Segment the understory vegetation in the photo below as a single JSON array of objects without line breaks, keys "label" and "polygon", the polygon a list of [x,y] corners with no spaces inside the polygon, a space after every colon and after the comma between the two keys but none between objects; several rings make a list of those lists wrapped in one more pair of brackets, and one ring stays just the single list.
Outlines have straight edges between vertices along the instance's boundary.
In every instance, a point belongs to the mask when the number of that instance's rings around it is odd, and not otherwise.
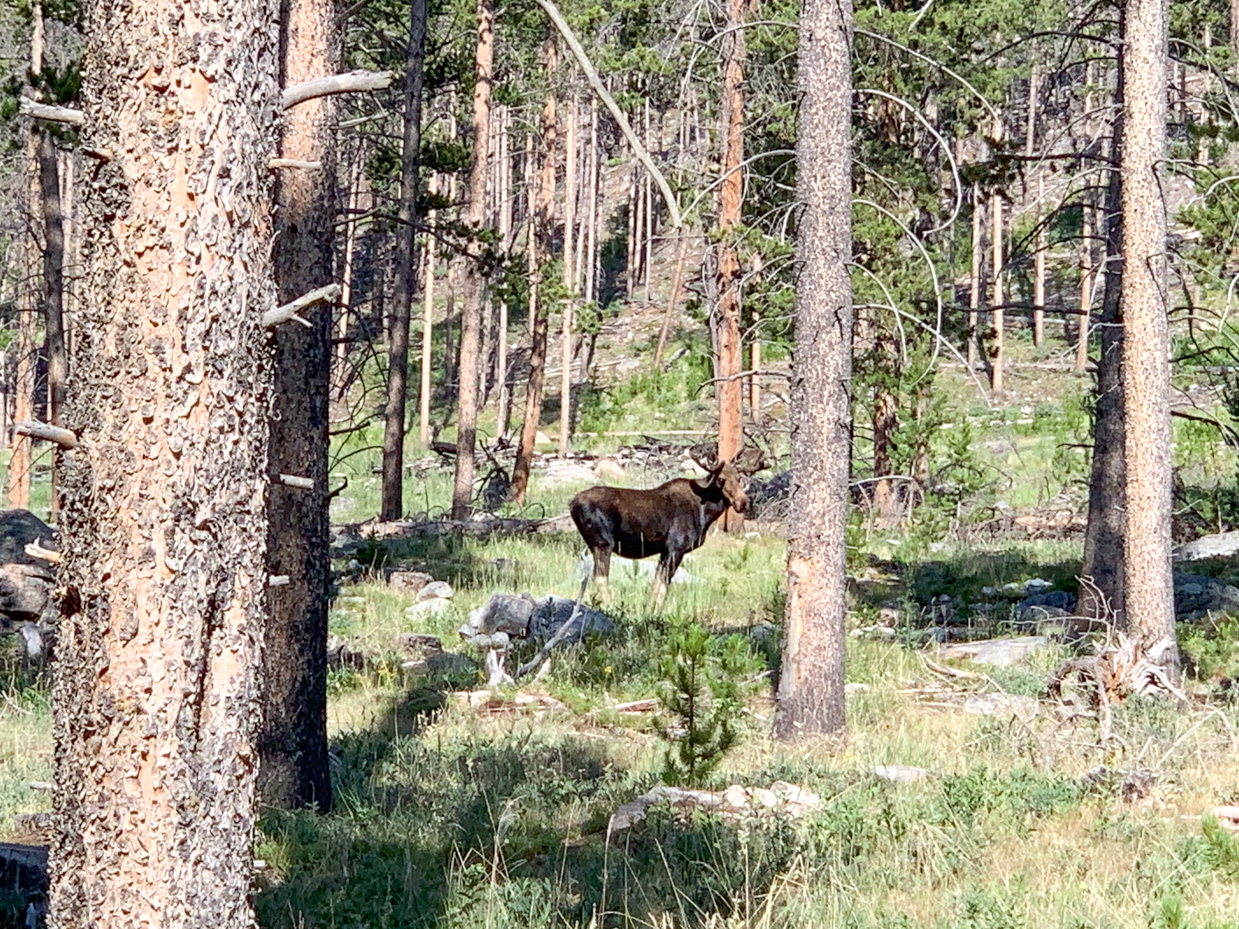
[{"label": "understory vegetation", "polygon": [[[330,616],[332,638],[364,657],[331,670],[329,715],[336,805],[329,814],[266,811],[257,840],[256,907],[264,927],[855,927],[1167,927],[1234,926],[1239,907],[1239,843],[1207,811],[1239,800],[1239,714],[1230,680],[1239,667],[1239,624],[1220,616],[1179,625],[1191,700],[1184,713],[1165,700],[1135,697],[1114,709],[1108,739],[1088,711],[1072,717],[1046,695],[1054,668],[1089,644],[1056,640],[1031,658],[1007,667],[961,664],[945,673],[933,650],[943,628],[974,639],[1029,631],[1014,609],[1029,580],[1074,592],[1081,553],[1078,532],[1049,518],[1080,506],[1085,458],[1074,445],[1087,426],[1087,378],[1038,370],[1027,379],[1017,364],[1009,405],[990,408],[958,372],[945,374],[944,423],[933,439],[935,469],[975,477],[973,485],[946,488],[899,527],[877,527],[858,506],[852,529],[847,739],[804,747],[770,739],[779,654],[784,548],[777,523],[751,522],[742,536],[714,535],[684,562],[691,581],[673,585],[661,615],[648,612],[649,578],[621,559],[614,568],[616,632],[556,651],[539,680],[471,699],[483,685],[482,653],[461,641],[455,631],[493,592],[576,595],[582,546],[574,533],[481,540],[442,535],[367,544],[337,562],[342,582]],[[12,833],[16,817],[47,808],[48,795],[27,785],[51,779],[50,717],[45,678],[10,650],[0,685],[0,833]],[[779,780],[810,790],[821,803],[801,817],[749,814],[733,818],[656,806],[639,826],[607,834],[612,814],[659,783],[766,788]],[[1235,488],[1233,453],[1212,434],[1185,422],[1178,434],[1180,492],[1225,514]],[[454,587],[449,608],[415,620],[405,613],[416,597],[383,582],[391,568],[421,569]],[[410,513],[443,511],[449,483],[439,466],[426,462],[424,478],[410,482]],[[369,508],[372,455],[358,454],[337,465],[351,480],[336,509]],[[561,514],[575,489],[536,473],[525,514]],[[440,636],[445,651],[414,661],[396,645],[402,631]],[[1036,539],[1012,523],[1012,513],[1041,517]],[[682,696],[693,688],[694,669],[700,718],[690,725]],[[627,408],[652,401],[638,382],[623,389]],[[597,438],[593,450],[611,453],[625,440]],[[658,476],[634,471],[625,483],[652,483]],[[1230,565],[1208,569],[1229,580]]]}]

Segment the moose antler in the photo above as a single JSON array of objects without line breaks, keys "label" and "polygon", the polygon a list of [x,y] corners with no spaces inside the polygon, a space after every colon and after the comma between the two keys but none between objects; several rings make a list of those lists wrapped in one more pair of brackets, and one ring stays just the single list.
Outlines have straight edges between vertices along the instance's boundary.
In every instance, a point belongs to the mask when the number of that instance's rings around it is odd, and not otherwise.
[{"label": "moose antler", "polygon": [[[750,476],[769,467],[763,451],[759,448],[751,446],[743,449],[732,459],[735,468],[743,474]],[[708,471],[716,470],[722,463],[718,457],[716,442],[704,442],[691,446],[688,450],[691,457],[698,465]]]}]

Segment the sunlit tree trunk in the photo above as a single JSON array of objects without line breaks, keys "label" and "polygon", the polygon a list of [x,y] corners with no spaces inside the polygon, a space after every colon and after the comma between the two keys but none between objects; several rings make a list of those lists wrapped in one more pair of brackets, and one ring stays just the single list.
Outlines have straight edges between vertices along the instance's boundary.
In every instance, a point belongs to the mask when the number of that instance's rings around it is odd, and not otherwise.
[{"label": "sunlit tree trunk", "polygon": [[[727,0],[727,31],[722,40],[723,68],[723,113],[725,129],[724,153],[721,164],[723,177],[720,187],[719,231],[720,235],[717,278],[718,304],[714,312],[716,354],[715,387],[719,418],[718,455],[720,460],[732,459],[743,446],[742,380],[737,376],[742,370],[741,317],[740,293],[741,268],[733,231],[741,219],[743,190],[744,86],[745,45],[743,0]],[[743,528],[743,516],[729,509],[720,522],[725,531],[736,532]]]},{"label": "sunlit tree trunk", "polygon": [[577,119],[578,99],[572,97],[565,122],[565,166],[563,283],[566,294],[562,312],[561,342],[560,416],[559,421],[558,453],[560,457],[566,457],[570,449],[572,345],[573,317],[576,294],[573,260],[573,245],[575,232]]},{"label": "sunlit tree trunk", "polygon": [[1123,379],[1126,477],[1125,604],[1129,629],[1177,682],[1179,665],[1175,633],[1171,564],[1172,474],[1170,407],[1170,342],[1167,312],[1166,211],[1165,197],[1167,40],[1168,0],[1126,0],[1125,41],[1121,66],[1124,72],[1124,116],[1121,157],[1124,264],[1122,290],[1124,328],[1130,333],[1123,343]]},{"label": "sunlit tree trunk", "polygon": [[479,336],[482,302],[481,233],[486,214],[491,94],[494,45],[494,10],[492,0],[479,0],[477,7],[477,33],[473,111],[473,142],[467,223],[469,238],[463,265],[464,278],[461,323],[461,340],[457,413],[457,446],[451,514],[453,519],[466,519],[471,508],[478,408]]},{"label": "sunlit tree trunk", "polygon": [[846,603],[846,536],[850,455],[850,388],[852,345],[852,296],[848,270],[851,259],[851,153],[850,149],[852,8],[849,0],[804,0],[799,25],[799,82],[801,93],[797,155],[798,200],[804,204],[797,231],[799,270],[796,294],[796,339],[793,357],[792,412],[792,496],[788,524],[787,595],[775,734],[784,740],[833,733],[845,727],[844,662]]},{"label": "sunlit tree trunk", "polygon": [[415,289],[415,229],[417,194],[419,184],[423,72],[427,18],[426,0],[412,0],[403,103],[403,132],[401,162],[401,185],[396,238],[394,303],[388,349],[388,371],[383,446],[381,520],[398,520],[403,514],[403,470],[407,388],[409,332],[412,297]]},{"label": "sunlit tree trunk", "polygon": [[1086,369],[1088,357],[1088,338],[1092,302],[1093,280],[1092,256],[1093,212],[1087,199],[1082,205],[1081,242],[1080,249],[1080,294],[1075,363],[1075,370],[1080,373]]},{"label": "sunlit tree trunk", "polygon": [[276,304],[270,255],[273,236],[268,162],[278,135],[278,6],[235,2],[226,18],[204,0],[99,0],[89,6],[83,90],[83,141],[93,151],[108,152],[85,191],[81,324],[64,420],[80,442],[63,456],[61,610],[53,690],[55,769],[50,924],[65,929],[138,927],[248,929],[255,924],[251,906],[261,657],[268,591],[267,513],[272,351],[261,317]]},{"label": "sunlit tree trunk", "polygon": [[1044,320],[1045,298],[1047,230],[1042,202],[1044,195],[1044,177],[1039,175],[1038,182],[1038,210],[1037,215],[1038,227],[1034,260],[1034,285],[1033,340],[1035,346],[1041,346],[1044,340]]},{"label": "sunlit tree trunk", "polygon": [[983,246],[982,237],[982,201],[979,184],[973,184],[973,194],[971,236],[971,273],[967,336],[967,357],[969,369],[974,371],[977,361],[977,337],[982,285]]},{"label": "sunlit tree trunk", "polygon": [[[499,146],[499,232],[504,258],[511,254],[514,223],[513,218],[512,165],[510,150],[510,113],[505,105],[502,110]],[[498,309],[496,375],[499,392],[497,407],[497,431],[499,436],[505,437],[509,434],[512,396],[509,381],[508,346],[509,308],[505,298],[501,296]]]},{"label": "sunlit tree trunk", "polygon": [[[996,187],[991,197],[992,249],[992,341],[989,351],[991,362],[991,388],[996,393],[1001,393],[1004,388],[1003,370],[1004,312],[1003,308],[1004,236],[1003,203],[1001,193]],[[1000,123],[995,125],[995,137],[998,142],[1002,140],[1003,128]]]},{"label": "sunlit tree trunk", "polygon": [[[285,325],[275,330],[274,407],[269,454],[269,473],[276,478],[270,489],[268,516],[268,562],[270,575],[288,578],[288,583],[271,588],[263,655],[263,720],[260,744],[259,790],[264,804],[279,808],[315,806],[323,811],[331,807],[327,736],[327,629],[330,533],[328,507],[328,440],[332,318],[330,305],[307,310],[309,326]],[[279,303],[283,304],[332,282],[335,178],[334,136],[337,117],[333,97],[305,101],[284,115],[280,154],[283,158],[321,163],[322,171],[284,169],[277,180],[277,225],[274,254]],[[281,10],[282,83],[285,87],[340,71],[341,46],[334,0],[284,0]],[[307,478],[309,489],[284,483],[279,475]]]}]

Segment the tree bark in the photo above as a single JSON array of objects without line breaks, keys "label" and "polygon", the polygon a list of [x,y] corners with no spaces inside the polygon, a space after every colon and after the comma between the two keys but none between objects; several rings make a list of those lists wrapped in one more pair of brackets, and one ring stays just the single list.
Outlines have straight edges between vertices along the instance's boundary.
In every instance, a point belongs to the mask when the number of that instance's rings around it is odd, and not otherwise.
[{"label": "tree bark", "polygon": [[[743,444],[742,380],[736,376],[742,371],[741,317],[740,289],[741,268],[733,231],[741,219],[743,190],[744,78],[745,49],[744,28],[744,0],[727,0],[726,33],[722,40],[723,68],[723,113],[726,130],[722,167],[723,177],[720,187],[719,231],[720,235],[717,278],[718,302],[714,315],[716,352],[715,377],[720,379],[715,386],[719,417],[718,454],[720,460],[729,460],[739,453]],[[719,521],[725,532],[737,532],[743,529],[743,516],[730,508]]]},{"label": "tree bark", "polygon": [[1126,521],[1123,374],[1124,324],[1121,297],[1124,263],[1122,249],[1122,181],[1118,166],[1122,148],[1124,84],[1120,67],[1116,99],[1119,109],[1114,130],[1104,221],[1106,269],[1102,311],[1098,324],[1100,348],[1098,363],[1088,513],[1081,576],[1090,582],[1082,585],[1078,609],[1082,615],[1109,622],[1117,629],[1126,630],[1124,541]]},{"label": "tree bark", "polygon": [[850,149],[852,12],[850,0],[804,0],[799,27],[800,132],[797,145],[798,195],[804,206],[797,233],[800,269],[796,292],[796,339],[793,358],[792,498],[788,524],[787,597],[775,733],[782,740],[833,733],[845,727],[844,664],[846,604],[846,534],[850,461],[852,298],[848,269],[851,259],[851,153]]},{"label": "tree bark", "polygon": [[[40,192],[44,238],[43,261],[43,311],[47,360],[47,421],[58,426],[62,421],[68,375],[68,356],[64,325],[64,271],[65,251],[64,218],[61,206],[59,166],[59,156],[51,135],[40,131],[38,145]],[[59,488],[58,467],[53,467],[51,480],[50,518],[57,521],[59,509],[58,492]]]},{"label": "tree bark", "polygon": [[[278,808],[316,807],[325,811],[332,805],[327,736],[327,670],[326,666],[330,531],[328,508],[328,461],[332,314],[330,303],[306,311],[310,326],[284,325],[274,328],[274,405],[269,452],[269,475],[297,475],[311,481],[308,490],[272,482],[268,505],[268,573],[289,578],[289,582],[268,591],[269,613],[263,647],[263,720],[259,751],[259,793],[264,804]],[[332,283],[335,173],[334,139],[337,108],[334,97],[317,97],[284,114],[280,156],[285,158],[320,162],[321,171],[280,171],[277,184],[277,223],[274,257],[279,302],[283,304]],[[341,45],[333,0],[284,0],[281,6],[282,83],[286,88],[340,69]]]},{"label": "tree bark", "polygon": [[[1004,319],[1003,300],[1004,243],[1003,205],[1001,192],[996,188],[991,196],[992,248],[992,342],[989,350],[991,369],[991,388],[994,393],[1001,394],[1004,388],[1003,353]],[[995,126],[996,141],[1001,141],[1003,130],[1001,123]]]},{"label": "tree bark", "polygon": [[473,115],[474,144],[471,165],[467,231],[469,236],[463,263],[463,290],[458,400],[457,407],[458,430],[451,517],[456,520],[466,519],[471,510],[478,409],[479,365],[479,335],[482,304],[481,231],[486,219],[491,93],[494,45],[494,0],[478,0]]},{"label": "tree bark", "polygon": [[[433,388],[431,374],[432,367],[433,325],[437,256],[437,210],[429,209],[427,220],[429,230],[423,251],[423,307],[421,340],[419,406],[419,439],[426,447],[431,440],[430,409]],[[437,175],[432,173],[429,184],[430,194],[437,193]]]},{"label": "tree bark", "polygon": [[1035,346],[1040,347],[1044,340],[1044,324],[1047,230],[1042,202],[1044,195],[1044,176],[1038,175],[1038,208],[1037,215],[1038,227],[1034,260],[1034,284],[1033,341]]},{"label": "tree bark", "polygon": [[973,183],[973,202],[971,232],[971,279],[967,334],[967,358],[969,370],[974,370],[978,359],[977,346],[977,337],[982,285],[983,246],[982,235],[982,201],[979,183]]},{"label": "tree bark", "polygon": [[1129,629],[1177,683],[1180,670],[1175,635],[1171,565],[1172,473],[1170,410],[1170,342],[1167,312],[1166,209],[1163,183],[1166,152],[1167,0],[1127,0],[1122,65],[1125,91],[1121,161],[1124,265],[1122,288],[1124,326],[1134,334],[1123,343],[1126,486],[1126,610]]},{"label": "tree bark", "polygon": [[81,443],[63,457],[63,593],[53,689],[53,727],[56,740],[50,924],[60,927],[206,927],[248,929],[255,924],[251,907],[261,647],[267,609],[267,486],[272,354],[260,317],[276,304],[269,254],[273,235],[268,167],[279,102],[277,6],[237,2],[226,17],[204,0],[103,0],[90,6],[83,86],[85,144],[113,155],[97,166],[84,194],[82,321],[64,419]]},{"label": "tree bark", "polygon": [[[500,184],[499,207],[499,234],[503,256],[505,260],[511,255],[513,224],[512,161],[510,154],[510,117],[508,109],[505,105],[502,110],[499,146],[499,176]],[[496,378],[499,391],[497,406],[497,434],[506,439],[510,429],[511,399],[508,364],[508,345],[509,309],[506,300],[501,297],[498,309],[496,367]]]},{"label": "tree bark", "polygon": [[[532,322],[532,340],[530,356],[530,369],[521,437],[513,470],[512,493],[517,503],[524,504],[541,415],[547,345],[548,315],[540,292],[542,259],[549,255],[554,216],[556,125],[556,100],[553,88],[547,95],[541,119],[541,159],[539,183],[533,192],[531,223],[528,242],[530,274],[529,311]],[[544,64],[548,77],[554,73],[557,59],[556,48],[553,42],[547,45]]]},{"label": "tree bark", "polygon": [[575,227],[577,120],[578,100],[573,96],[566,116],[565,139],[565,169],[563,279],[565,298],[562,313],[561,341],[560,415],[559,420],[558,454],[561,458],[566,457],[570,449],[572,341],[573,319],[576,296],[573,251]]},{"label": "tree bark", "polygon": [[407,50],[404,95],[404,120],[401,162],[401,186],[397,228],[395,263],[395,289],[389,337],[387,391],[384,420],[381,511],[381,520],[397,520],[403,515],[403,468],[411,301],[415,286],[414,248],[417,192],[419,183],[423,73],[427,19],[427,0],[413,0],[410,10],[410,30]]},{"label": "tree bark", "polygon": [[[26,187],[25,215],[30,227],[24,245],[24,271],[19,289],[17,331],[13,348],[16,359],[13,417],[14,422],[34,419],[37,317],[41,301],[42,257],[38,231],[41,220],[41,188],[39,162],[40,136],[44,131],[31,120],[26,141],[26,163],[29,172]],[[8,470],[10,507],[29,508],[33,458],[31,438],[14,435]],[[32,23],[30,68],[33,75],[42,73],[45,40],[41,1],[35,0],[31,6]]]},{"label": "tree bark", "polygon": [[[1088,357],[1088,339],[1093,290],[1092,223],[1093,217],[1091,205],[1086,199],[1082,205],[1082,220],[1080,254],[1080,294],[1075,365],[1076,372],[1082,372],[1086,369]],[[1120,272],[1114,271],[1116,275]]]}]

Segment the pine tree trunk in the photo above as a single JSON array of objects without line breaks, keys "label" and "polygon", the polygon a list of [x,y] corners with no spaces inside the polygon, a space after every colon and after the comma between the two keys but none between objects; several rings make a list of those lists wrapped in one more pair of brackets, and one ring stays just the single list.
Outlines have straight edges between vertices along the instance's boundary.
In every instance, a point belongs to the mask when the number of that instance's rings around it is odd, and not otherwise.
[{"label": "pine tree trunk", "polygon": [[1166,154],[1167,0],[1127,0],[1122,68],[1124,72],[1125,101],[1121,157],[1124,267],[1122,285],[1124,327],[1139,336],[1123,340],[1126,489],[1125,600],[1128,628],[1178,682],[1179,666],[1175,635],[1171,566],[1172,472],[1170,409],[1170,343],[1167,310],[1166,218],[1164,172]]},{"label": "pine tree trunk", "polygon": [[[419,369],[419,437],[423,446],[428,446],[431,439],[430,409],[433,390],[432,377],[433,323],[437,258],[437,210],[428,210],[427,222],[430,232],[426,237],[423,252],[423,303],[420,364]],[[438,174],[432,174],[429,183],[429,191],[432,195],[438,192]]]},{"label": "pine tree trunk", "polygon": [[[510,152],[510,116],[508,108],[504,105],[500,121],[499,158],[499,233],[504,259],[511,255],[513,226],[512,162]],[[497,408],[497,432],[500,437],[507,437],[510,430],[511,398],[511,387],[509,383],[508,346],[509,309],[505,299],[501,298],[498,310],[496,368],[496,377],[499,393]]]},{"label": "pine tree trunk", "polygon": [[[58,152],[50,134],[42,131],[39,135],[38,150],[40,196],[44,237],[43,262],[43,301],[47,365],[47,421],[56,425],[61,425],[68,375],[68,354],[64,325],[64,268],[65,250],[64,219],[61,207],[61,190]],[[53,467],[51,478],[50,518],[54,521],[58,519],[58,468]]]},{"label": "pine tree trunk", "polygon": [[750,420],[757,425],[761,424],[761,401],[762,392],[760,371],[761,365],[760,317],[754,312],[753,331],[751,346],[751,362],[750,367],[753,373],[750,378]]},{"label": "pine tree trunk", "polygon": [[482,303],[481,232],[486,216],[491,95],[494,46],[494,15],[493,0],[478,0],[473,129],[474,133],[467,222],[469,237],[463,264],[464,279],[461,324],[461,349],[459,373],[457,446],[451,515],[456,520],[466,519],[471,510],[478,407],[479,366],[478,345]]},{"label": "pine tree trunk", "polygon": [[[875,392],[872,416],[873,440],[873,472],[874,478],[873,505],[876,524],[887,529],[899,522],[899,508],[894,485],[889,478],[894,473],[892,455],[898,424],[898,403],[893,391],[880,380]],[[899,363],[899,350],[889,325],[879,325],[873,351],[876,362],[887,377],[897,377]]]},{"label": "pine tree trunk", "polygon": [[[1080,297],[1076,347],[1075,370],[1080,373],[1086,369],[1088,357],[1088,339],[1092,299],[1093,283],[1092,255],[1093,213],[1090,203],[1086,200],[1082,205],[1082,221],[1080,255]],[[1108,272],[1116,275],[1118,271]]]},{"label": "pine tree trunk", "polygon": [[[277,808],[310,807],[330,809],[331,789],[328,761],[326,663],[330,533],[328,507],[329,404],[332,318],[329,305],[307,311],[310,326],[284,325],[275,330],[274,404],[269,451],[269,474],[306,477],[313,483],[309,490],[272,482],[268,510],[268,571],[273,576],[286,576],[288,583],[270,589],[263,652],[263,724],[259,748],[259,791],[264,804]],[[285,158],[322,163],[322,171],[283,170],[277,180],[277,226],[274,255],[278,302],[282,304],[332,282],[335,179],[334,135],[337,118],[333,97],[305,101],[284,115],[280,155]],[[284,0],[281,11],[282,82],[285,87],[340,70],[341,48],[333,0]]]},{"label": "pine tree trunk", "polygon": [[[13,421],[33,421],[36,384],[35,337],[40,298],[43,259],[40,242],[41,206],[41,188],[39,164],[39,127],[31,119],[28,130],[25,164],[28,168],[25,209],[26,221],[29,225],[23,251],[24,269],[19,287],[17,331],[12,350],[16,356],[13,414]],[[8,470],[10,507],[29,508],[33,458],[31,437],[14,435]],[[42,72],[45,39],[41,2],[34,0],[31,5],[32,24],[30,70],[35,76]]]},{"label": "pine tree trunk", "polygon": [[[1004,326],[1003,294],[1004,246],[1003,204],[1001,194],[996,188],[991,197],[992,247],[992,340],[989,350],[991,369],[991,388],[994,393],[1001,394],[1004,388],[1003,377],[1003,348]],[[1003,128],[999,124],[996,128],[996,138],[1001,141]]]},{"label": "pine tree trunk", "polygon": [[979,184],[974,182],[971,239],[971,280],[967,335],[967,357],[969,370],[975,370],[978,358],[978,327],[982,285],[983,248],[982,233],[982,201]]},{"label": "pine tree trunk", "polygon": [[[743,446],[742,382],[737,376],[742,370],[741,317],[740,292],[741,268],[733,231],[741,220],[743,191],[744,85],[744,0],[727,0],[727,32],[722,40],[723,66],[723,113],[726,130],[724,152],[721,164],[723,179],[720,186],[719,230],[720,236],[717,278],[718,302],[714,317],[717,352],[715,376],[718,380],[715,386],[719,415],[718,455],[720,460],[731,460]],[[737,532],[743,529],[743,516],[730,508],[719,521],[726,532]]]},{"label": "pine tree trunk", "polygon": [[796,293],[796,336],[792,393],[792,495],[788,525],[787,599],[775,735],[787,739],[833,733],[845,727],[844,662],[846,606],[846,536],[850,458],[850,389],[852,346],[852,298],[848,267],[851,260],[851,154],[850,150],[852,9],[849,0],[804,0],[799,27],[800,132],[797,145],[798,195],[804,206],[797,233],[801,264]]},{"label": "pine tree trunk", "polygon": [[55,770],[50,923],[63,929],[140,927],[246,929],[255,925],[251,907],[261,652],[267,605],[267,500],[272,351],[260,318],[277,304],[269,256],[273,234],[267,165],[278,133],[278,8],[237,2],[225,17],[203,0],[102,0],[90,6],[83,86],[84,144],[113,156],[97,165],[85,195],[81,326],[64,420],[80,444],[62,456],[64,557],[53,700]]},{"label": "pine tree trunk", "polygon": [[571,406],[572,333],[575,298],[575,277],[573,267],[573,245],[575,228],[577,121],[578,100],[573,96],[566,116],[565,139],[565,167],[563,283],[566,294],[562,312],[560,402],[558,453],[561,458],[566,457],[570,448]]},{"label": "pine tree trunk", "polygon": [[[653,196],[653,183],[649,172],[643,174],[644,223],[645,221],[643,258],[642,262],[644,303],[648,306],[652,300],[651,292],[655,217],[655,208]],[[648,149],[653,150],[653,139],[651,128],[650,102],[647,95],[644,106],[644,143]]]},{"label": "pine tree trunk", "polygon": [[1042,346],[1044,339],[1044,319],[1046,268],[1047,230],[1042,203],[1044,195],[1044,176],[1038,175],[1038,227],[1034,260],[1034,289],[1033,340],[1035,346]]},{"label": "pine tree trunk", "polygon": [[345,245],[342,263],[340,309],[336,334],[337,342],[335,356],[338,363],[343,363],[347,357],[348,349],[348,338],[351,321],[352,295],[352,288],[354,269],[354,260],[359,222],[356,215],[359,210],[364,163],[364,151],[359,144],[350,177],[347,205],[348,217],[345,234]]},{"label": "pine tree trunk", "polygon": [[403,469],[408,367],[409,332],[412,297],[416,286],[414,254],[416,209],[420,164],[422,88],[427,20],[426,0],[412,0],[403,105],[404,118],[401,163],[401,186],[396,239],[394,302],[388,348],[388,371],[384,426],[382,477],[381,520],[397,520],[403,515]]},{"label": "pine tree trunk", "polygon": [[1122,148],[1122,103],[1124,92],[1121,70],[1115,102],[1121,107],[1115,125],[1105,209],[1105,281],[1102,310],[1099,321],[1100,351],[1097,366],[1097,387],[1089,495],[1089,507],[1080,577],[1089,581],[1082,584],[1078,610],[1084,616],[1107,621],[1119,630],[1126,630],[1124,542],[1126,528],[1124,395],[1122,370],[1124,330],[1121,295],[1124,266],[1122,250],[1121,176],[1117,166]]},{"label": "pine tree trunk", "polygon": [[[529,310],[532,320],[532,341],[530,355],[530,369],[521,437],[513,470],[512,493],[517,503],[524,504],[541,415],[547,345],[548,315],[540,291],[542,261],[549,256],[554,217],[556,123],[556,99],[553,89],[546,98],[541,121],[541,161],[537,190],[531,190],[531,220],[528,243],[530,274]],[[545,51],[545,66],[548,76],[554,74],[557,57],[556,46],[551,42]]]}]

